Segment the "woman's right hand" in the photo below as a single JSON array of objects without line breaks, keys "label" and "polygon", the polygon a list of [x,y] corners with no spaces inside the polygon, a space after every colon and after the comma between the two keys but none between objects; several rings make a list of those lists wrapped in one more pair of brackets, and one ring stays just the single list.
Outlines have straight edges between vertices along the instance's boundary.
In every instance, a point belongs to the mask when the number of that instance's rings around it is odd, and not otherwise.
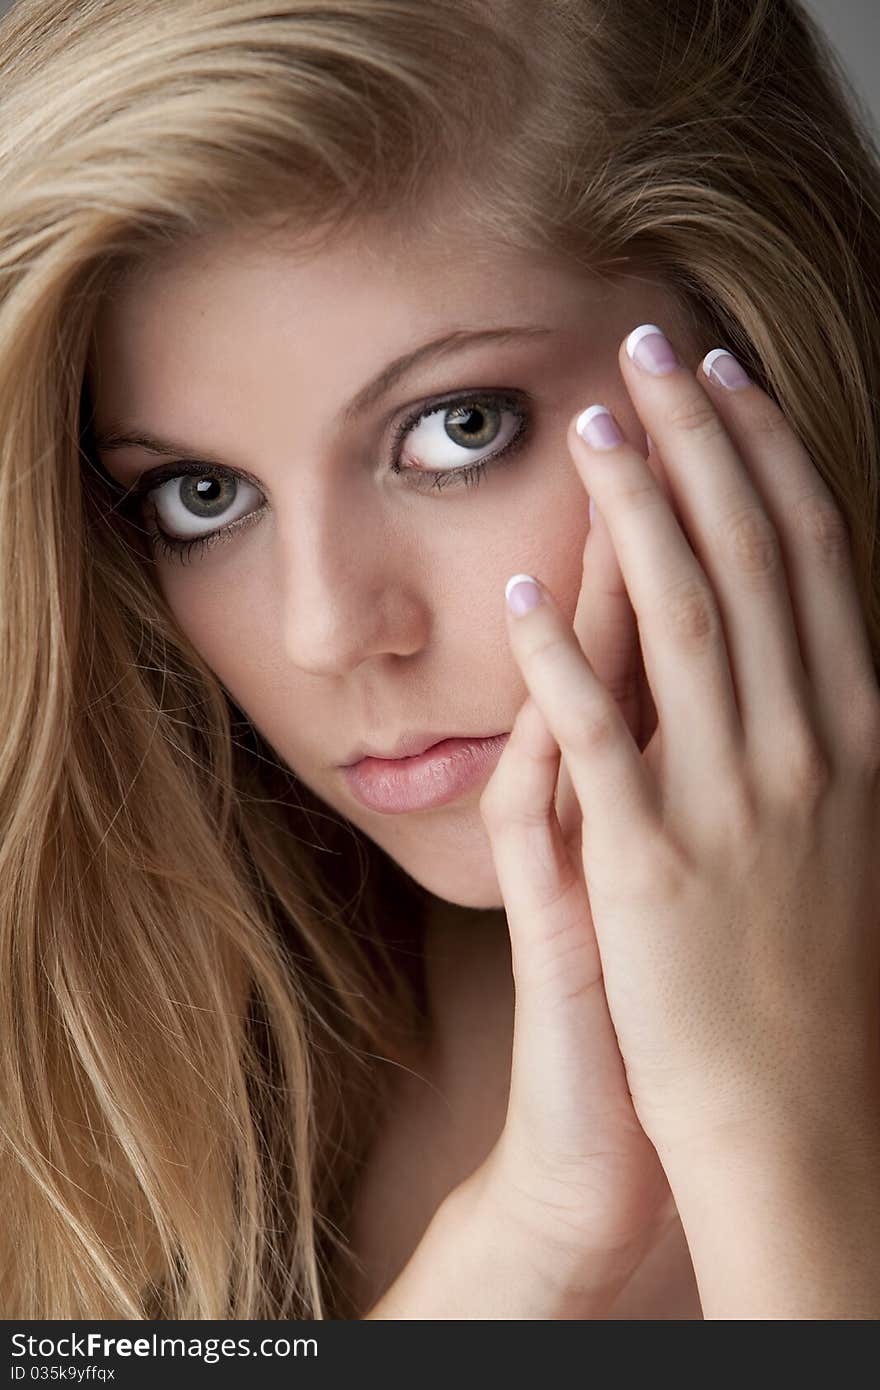
[{"label": "woman's right hand", "polygon": [[[537,1259],[542,1253],[590,1289],[606,1290],[608,1304],[678,1215],[663,1168],[633,1109],[622,1059],[607,1004],[580,853],[581,813],[556,742],[531,696],[522,707],[480,804],[507,913],[515,988],[515,1012],[511,1083],[505,1127],[493,1150],[467,1184],[501,1219],[520,1227]],[[583,578],[574,626],[586,655],[603,684],[614,694],[640,749],[656,727],[656,713],[644,673],[636,621],[607,529],[597,513],[584,547]],[[648,458],[666,489],[658,456]],[[536,820],[534,806],[546,804],[546,813]]]}]

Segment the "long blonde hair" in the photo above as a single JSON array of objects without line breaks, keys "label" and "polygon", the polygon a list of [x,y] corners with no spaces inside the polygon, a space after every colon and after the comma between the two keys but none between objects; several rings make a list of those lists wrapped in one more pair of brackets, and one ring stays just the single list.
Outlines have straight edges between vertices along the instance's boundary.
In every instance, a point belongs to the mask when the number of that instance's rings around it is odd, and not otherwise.
[{"label": "long blonde hair", "polygon": [[277,758],[175,625],[133,538],[113,515],[113,498],[91,447],[85,373],[99,300],[116,281],[161,253],[231,225],[332,236],[372,220],[405,243],[442,187],[473,232],[591,275],[655,274],[678,294],[705,346],[728,345],[785,410],[847,518],[870,639],[880,669],[878,398],[880,363],[880,165],[865,113],[812,19],[792,0],[627,0],[497,0],[20,0],[0,25],[0,1123],[0,1307],[13,1318],[357,1318],[347,1296],[346,1211],[381,1109],[383,1059],[405,1059],[426,1029],[419,932],[428,895],[364,835],[320,803]]}]

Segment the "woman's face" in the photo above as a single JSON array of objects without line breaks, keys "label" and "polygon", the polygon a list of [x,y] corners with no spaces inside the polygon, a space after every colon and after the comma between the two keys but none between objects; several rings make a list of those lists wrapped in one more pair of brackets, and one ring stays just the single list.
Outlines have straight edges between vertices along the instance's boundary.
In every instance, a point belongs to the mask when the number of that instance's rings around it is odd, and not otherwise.
[{"label": "woman's face", "polygon": [[[126,488],[150,470],[189,459],[213,465],[153,492],[142,523],[190,540],[253,516],[214,546],[179,559],[154,551],[157,581],[179,626],[282,760],[326,803],[361,829],[436,897],[471,908],[500,907],[501,898],[478,803],[488,777],[453,801],[418,811],[390,813],[367,809],[351,793],[341,767],[362,742],[388,752],[406,734],[482,736],[509,731],[527,692],[508,645],[504,604],[505,582],[516,571],[540,575],[571,619],[578,603],[589,502],[565,443],[570,417],[593,401],[607,404],[632,442],[643,450],[645,436],[619,373],[617,354],[622,337],[646,320],[666,326],[686,353],[689,347],[678,304],[667,290],[644,278],[602,283],[514,254],[462,243],[454,228],[393,253],[378,236],[352,238],[316,253],[231,237],[179,253],[132,280],[101,308],[89,374],[97,434],[148,435],[176,445],[169,457],[135,445],[98,449],[104,468]],[[380,396],[349,411],[349,404],[387,364],[435,339],[516,326],[526,333],[449,343],[442,353],[424,356]],[[441,487],[411,471],[393,472],[396,426],[440,403],[445,408],[414,423],[400,442],[400,466],[444,473]],[[499,453],[476,487],[461,482],[461,469]],[[449,397],[475,398],[463,413]],[[521,430],[519,446],[500,454]]]}]

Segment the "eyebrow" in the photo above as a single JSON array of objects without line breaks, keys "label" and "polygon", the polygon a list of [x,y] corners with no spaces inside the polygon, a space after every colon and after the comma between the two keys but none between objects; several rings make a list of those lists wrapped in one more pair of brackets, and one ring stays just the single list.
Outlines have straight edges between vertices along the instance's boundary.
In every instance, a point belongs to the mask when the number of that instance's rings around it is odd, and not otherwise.
[{"label": "eyebrow", "polygon": [[[447,356],[476,343],[503,342],[513,339],[544,337],[559,330],[541,325],[516,325],[478,330],[457,330],[432,340],[392,360],[350,400],[340,413],[340,423],[346,425],[386,397],[390,390],[416,367],[427,360]],[[134,446],[161,456],[197,455],[202,461],[211,461],[206,454],[187,445],[161,438],[146,432],[128,432],[123,426],[114,426],[95,434],[95,446],[105,452]]]}]

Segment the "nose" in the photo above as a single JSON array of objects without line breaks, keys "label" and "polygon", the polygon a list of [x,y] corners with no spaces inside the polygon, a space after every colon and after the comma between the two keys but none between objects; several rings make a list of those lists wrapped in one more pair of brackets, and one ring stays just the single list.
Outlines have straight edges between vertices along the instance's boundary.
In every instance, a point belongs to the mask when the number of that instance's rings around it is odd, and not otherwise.
[{"label": "nose", "polygon": [[381,502],[335,496],[322,489],[276,513],[275,537],[286,656],[299,670],[318,676],[345,676],[370,657],[414,655],[426,644],[431,621],[423,561],[419,559],[417,537],[402,528],[398,511],[393,523]]}]

